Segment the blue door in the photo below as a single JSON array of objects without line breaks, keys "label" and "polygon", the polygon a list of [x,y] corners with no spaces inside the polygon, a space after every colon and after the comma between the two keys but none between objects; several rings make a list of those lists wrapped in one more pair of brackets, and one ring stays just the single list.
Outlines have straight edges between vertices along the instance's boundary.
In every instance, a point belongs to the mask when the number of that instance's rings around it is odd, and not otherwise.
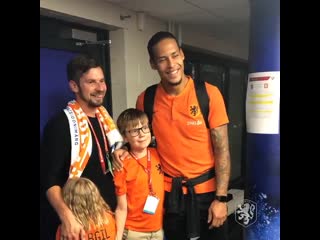
[{"label": "blue door", "polygon": [[68,101],[72,100],[75,97],[69,88],[67,77],[66,68],[67,62],[77,53],[61,50],[52,49],[44,48],[40,48],[40,138],[41,138],[43,129],[48,120],[59,111],[61,111],[66,105]]}]

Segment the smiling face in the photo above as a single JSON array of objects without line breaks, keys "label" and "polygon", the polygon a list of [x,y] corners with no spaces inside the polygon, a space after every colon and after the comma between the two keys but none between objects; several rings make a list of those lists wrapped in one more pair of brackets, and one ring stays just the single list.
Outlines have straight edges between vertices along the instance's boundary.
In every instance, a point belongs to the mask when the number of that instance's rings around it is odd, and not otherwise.
[{"label": "smiling face", "polygon": [[71,89],[75,94],[77,102],[79,103],[83,110],[86,114],[93,117],[95,114],[96,108],[102,105],[104,98],[106,94],[107,88],[104,76],[103,71],[100,66],[95,68],[91,68],[85,73],[80,77],[79,84],[72,80],[70,80],[69,84]]},{"label": "smiling face", "polygon": [[139,121],[139,123],[135,126],[131,126],[126,128],[124,136],[124,139],[129,142],[130,146],[132,152],[138,152],[138,153],[143,151],[146,150],[151,141],[151,134],[147,118],[145,118],[143,122]]},{"label": "smiling face", "polygon": [[181,48],[180,49],[175,40],[171,38],[165,38],[153,46],[153,53],[154,57],[150,61],[151,67],[156,70],[157,70],[161,78],[162,83],[167,85],[176,86],[180,85],[182,81],[183,81],[185,77],[184,72],[184,54]]}]

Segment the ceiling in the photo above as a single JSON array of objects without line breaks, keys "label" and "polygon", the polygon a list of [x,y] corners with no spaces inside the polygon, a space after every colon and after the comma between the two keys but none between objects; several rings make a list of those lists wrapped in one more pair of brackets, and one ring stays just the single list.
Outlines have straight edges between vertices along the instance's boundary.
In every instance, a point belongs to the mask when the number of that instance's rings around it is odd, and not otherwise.
[{"label": "ceiling", "polygon": [[204,32],[209,36],[222,40],[227,39],[241,44],[245,44],[248,42],[249,32],[249,0],[104,0],[110,3],[117,5],[123,8],[129,9],[138,12],[144,12],[149,15],[162,20],[168,21],[172,21],[182,26],[182,29],[191,29],[196,32]]}]

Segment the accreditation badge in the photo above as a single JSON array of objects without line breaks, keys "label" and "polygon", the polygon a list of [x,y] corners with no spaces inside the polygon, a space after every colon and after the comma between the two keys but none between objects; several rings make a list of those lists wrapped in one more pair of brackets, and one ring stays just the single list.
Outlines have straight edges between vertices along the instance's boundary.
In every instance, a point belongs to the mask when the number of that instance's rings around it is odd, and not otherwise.
[{"label": "accreditation badge", "polygon": [[159,198],[155,196],[151,195],[148,195],[146,202],[143,209],[143,212],[150,214],[154,214],[156,211],[157,207],[159,203]]}]

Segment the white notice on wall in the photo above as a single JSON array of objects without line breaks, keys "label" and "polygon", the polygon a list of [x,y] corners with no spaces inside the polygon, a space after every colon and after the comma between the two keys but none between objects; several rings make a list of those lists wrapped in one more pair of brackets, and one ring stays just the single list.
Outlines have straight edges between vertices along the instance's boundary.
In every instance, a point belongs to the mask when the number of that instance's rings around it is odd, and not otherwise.
[{"label": "white notice on wall", "polygon": [[251,133],[266,134],[279,134],[279,117],[280,95],[280,71],[275,71],[273,72],[264,72],[250,73],[248,77],[248,82],[246,104],[246,116],[247,132]]}]

